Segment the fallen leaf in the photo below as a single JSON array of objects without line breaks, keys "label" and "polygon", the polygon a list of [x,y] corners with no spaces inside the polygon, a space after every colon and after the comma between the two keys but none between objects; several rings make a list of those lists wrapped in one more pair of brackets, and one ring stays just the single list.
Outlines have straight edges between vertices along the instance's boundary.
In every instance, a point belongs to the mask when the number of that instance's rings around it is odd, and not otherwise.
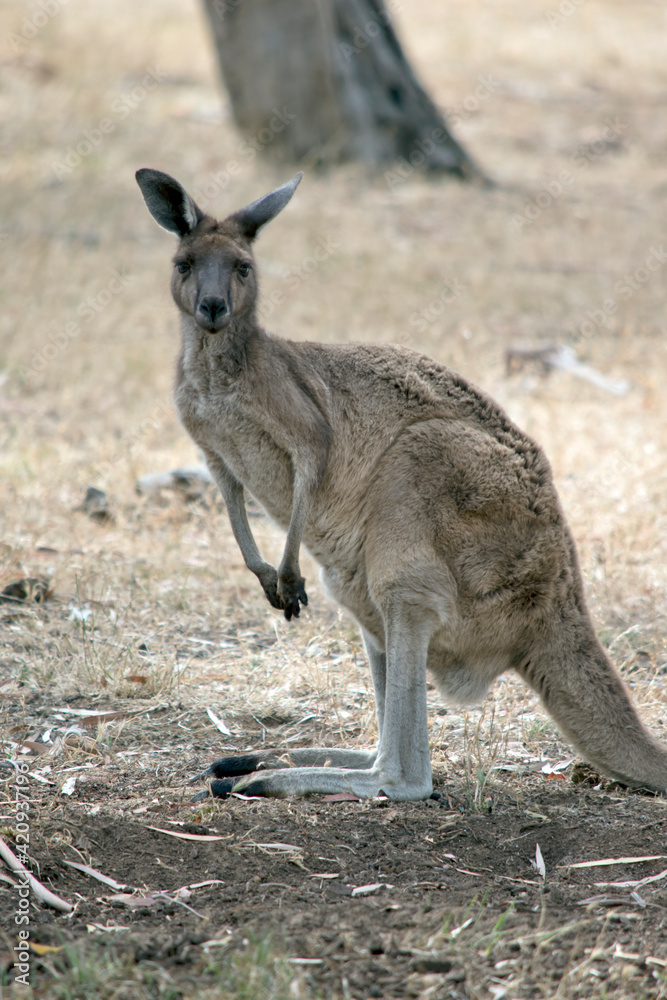
[{"label": "fallen leaf", "polygon": [[593,883],[597,887],[622,888],[637,888],[667,878],[667,869],[656,875],[652,876],[648,876],[642,879],[636,880],[630,880],[611,882],[603,882]]},{"label": "fallen leaf", "polygon": [[359,802],[360,798],[352,793],[348,792],[340,792],[324,796],[322,801],[327,802],[341,802],[345,801],[352,802]]},{"label": "fallen leaf", "polygon": [[663,860],[667,858],[667,855],[655,855],[653,856],[623,857],[619,858],[609,858],[575,863],[567,865],[559,866],[559,868],[578,869],[607,866],[618,864],[625,864],[642,863],[657,860]]},{"label": "fallen leaf", "polygon": [[393,888],[393,885],[382,883],[375,883],[353,888],[351,893],[352,897],[364,896],[374,894],[385,888]]},{"label": "fallen leaf", "polygon": [[126,884],[119,883],[111,877],[107,876],[95,869],[89,866],[74,862],[63,860],[63,863],[86,874],[100,882],[105,884],[112,888],[120,890],[128,888]]},{"label": "fallen leaf", "polygon": [[201,842],[210,842],[224,840],[225,838],[219,835],[213,835],[193,834],[162,829],[147,824],[145,828],[182,840]]},{"label": "fallen leaf", "polygon": [[28,882],[37,899],[65,913],[71,913],[74,908],[71,904],[64,900],[48,889],[32,874],[12,851],[2,836],[0,834],[0,856],[7,866],[15,873],[20,875],[23,882]]},{"label": "fallen leaf", "polygon": [[535,866],[540,876],[544,879],[546,878],[546,868],[539,844],[540,843],[536,843],[535,854]]},{"label": "fallen leaf", "polygon": [[130,718],[140,713],[125,711],[111,711],[81,717],[81,724],[87,727],[92,727],[104,723]]},{"label": "fallen leaf", "polygon": [[63,707],[55,710],[61,714],[65,714],[74,715],[80,718],[85,725],[85,719],[103,719],[111,717],[129,717],[143,714],[153,709],[151,708],[146,708],[133,711],[126,711],[108,710],[104,711],[83,709],[74,709],[67,707]]},{"label": "fallen leaf", "polygon": [[60,952],[64,946],[54,946],[30,942],[29,945],[31,950],[38,955],[43,955]]},{"label": "fallen leaf", "polygon": [[[55,782],[51,781],[43,776],[43,775],[35,771],[31,771],[27,773],[29,773],[30,777],[43,784],[54,786]],[[47,769],[50,770],[50,767]]]},{"label": "fallen leaf", "polygon": [[541,768],[542,772],[548,777],[554,777],[571,766],[575,762],[576,758],[575,757],[558,762],[554,764],[550,762],[546,764]]},{"label": "fallen leaf", "polygon": [[221,718],[216,715],[210,708],[207,708],[207,713],[209,717],[212,722],[220,732],[224,735],[232,735],[230,730]]},{"label": "fallen leaf", "polygon": [[258,843],[252,842],[244,846],[263,849],[266,850],[274,850],[280,852],[300,852],[304,849],[299,846],[279,842],[275,843]]},{"label": "fallen leaf", "polygon": [[98,923],[92,923],[86,925],[87,932],[97,934],[111,932],[122,932],[130,930],[129,926],[109,925]]},{"label": "fallen leaf", "polygon": [[623,895],[612,896],[604,894],[599,894],[594,896],[588,897],[582,900],[577,901],[576,906],[587,906],[591,904],[616,906],[621,905],[627,906],[627,898]]}]

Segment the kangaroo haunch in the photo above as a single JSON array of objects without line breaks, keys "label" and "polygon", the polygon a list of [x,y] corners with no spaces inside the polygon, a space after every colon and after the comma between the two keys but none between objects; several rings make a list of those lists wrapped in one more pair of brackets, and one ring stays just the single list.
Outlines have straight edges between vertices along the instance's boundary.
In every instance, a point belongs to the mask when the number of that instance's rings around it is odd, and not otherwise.
[{"label": "kangaroo haunch", "polygon": [[[302,175],[219,222],[203,213],[177,181],[157,170],[143,169],[136,174],[149,210],[159,224],[179,237],[170,287],[182,315],[182,341],[174,394],[181,421],[202,451],[225,500],[233,531],[248,568],[257,576],[270,603],[292,619],[308,601],[298,558],[302,541],[320,565],[325,587],[359,622],[370,664],[376,699],[379,740],[375,752],[328,749],[292,749],[288,766],[274,752],[224,758],[208,769],[214,794],[278,795],[351,791],[363,797],[384,793],[392,799],[420,799],[432,793],[427,721],[426,675],[429,670],[445,698],[460,704],[478,703],[498,674],[514,668],[537,692],[565,736],[595,767],[626,784],[667,791],[667,749],[651,736],[637,716],[625,688],[597,638],[586,607],[574,543],[561,510],[548,461],[537,444],[516,427],[496,403],[454,371],[402,346],[360,344],[335,346],[282,340],[267,334],[256,321],[257,285],[252,244],[260,229],[287,205]],[[243,498],[246,489],[287,532],[284,554],[277,570],[261,557],[250,529]]]}]

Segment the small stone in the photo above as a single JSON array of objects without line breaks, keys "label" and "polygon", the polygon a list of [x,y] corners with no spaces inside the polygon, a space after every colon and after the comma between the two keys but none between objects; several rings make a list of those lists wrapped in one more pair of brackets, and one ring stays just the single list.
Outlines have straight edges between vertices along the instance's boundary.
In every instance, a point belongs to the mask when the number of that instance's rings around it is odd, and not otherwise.
[{"label": "small stone", "polygon": [[413,969],[417,972],[424,974],[438,973],[443,974],[449,973],[452,968],[452,963],[450,960],[436,957],[417,958],[413,963]]}]

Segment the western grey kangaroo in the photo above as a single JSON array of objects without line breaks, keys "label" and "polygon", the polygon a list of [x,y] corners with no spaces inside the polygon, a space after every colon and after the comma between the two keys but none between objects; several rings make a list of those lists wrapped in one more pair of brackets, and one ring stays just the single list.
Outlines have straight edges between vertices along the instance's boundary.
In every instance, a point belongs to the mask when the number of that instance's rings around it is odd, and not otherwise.
[{"label": "western grey kangaroo", "polygon": [[[513,668],[536,690],[566,738],[598,769],[629,785],[667,791],[667,750],[643,726],[619,677],[598,640],[587,611],[574,543],[563,515],[545,454],[490,398],[453,371],[423,355],[399,346],[360,344],[334,346],[277,339],[263,330],[256,318],[258,288],[252,244],[260,229],[286,207],[302,175],[219,222],[203,213],[179,183],[158,170],[141,169],[136,176],[153,219],[179,238],[170,287],[182,317],[182,340],[174,395],[181,421],[203,453],[226,502],[233,531],[248,568],[257,576],[271,605],[296,618],[308,599],[298,561],[302,540],[319,564],[326,588],[359,622],[372,673],[379,735],[377,750],[295,749],[287,766],[274,751],[224,758],[207,770],[213,794],[283,795],[350,791],[365,798],[383,793],[393,799],[421,799],[432,793],[426,706],[426,675],[429,670],[446,698],[462,704],[478,703],[495,677]],[[251,533],[244,502],[246,489],[287,533],[284,554],[277,570],[262,558]]]}]

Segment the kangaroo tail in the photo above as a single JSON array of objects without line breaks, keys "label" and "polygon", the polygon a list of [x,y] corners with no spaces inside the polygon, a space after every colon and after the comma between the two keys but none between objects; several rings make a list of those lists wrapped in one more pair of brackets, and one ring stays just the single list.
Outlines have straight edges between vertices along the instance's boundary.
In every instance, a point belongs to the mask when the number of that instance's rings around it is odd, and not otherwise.
[{"label": "kangaroo tail", "polygon": [[521,675],[539,694],[546,708],[568,740],[591,764],[607,775],[628,785],[667,793],[667,748],[650,734],[639,718],[625,686],[598,639],[587,616],[576,624],[569,623],[550,641],[533,650],[531,656],[518,668]]}]

